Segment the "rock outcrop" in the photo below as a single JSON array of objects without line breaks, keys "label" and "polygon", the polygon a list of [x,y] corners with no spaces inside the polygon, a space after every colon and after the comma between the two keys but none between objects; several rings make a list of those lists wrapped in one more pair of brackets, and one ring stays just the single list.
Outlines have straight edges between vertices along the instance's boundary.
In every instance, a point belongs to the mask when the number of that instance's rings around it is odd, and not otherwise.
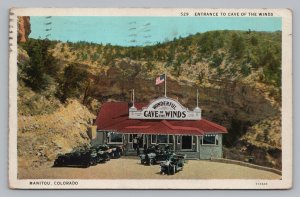
[{"label": "rock outcrop", "polygon": [[75,100],[69,100],[67,106],[62,106],[55,111],[54,113],[34,116],[26,116],[19,114],[18,121],[18,165],[27,168],[37,167],[41,165],[52,165],[55,159],[59,153],[64,153],[72,151],[76,147],[90,147],[90,140],[87,134],[87,130],[93,118],[95,118],[93,114],[91,114],[87,108]]},{"label": "rock outcrop", "polygon": [[23,17],[18,17],[18,43],[23,43],[27,41],[28,39],[28,37],[31,31],[30,18],[29,16],[21,16]]}]

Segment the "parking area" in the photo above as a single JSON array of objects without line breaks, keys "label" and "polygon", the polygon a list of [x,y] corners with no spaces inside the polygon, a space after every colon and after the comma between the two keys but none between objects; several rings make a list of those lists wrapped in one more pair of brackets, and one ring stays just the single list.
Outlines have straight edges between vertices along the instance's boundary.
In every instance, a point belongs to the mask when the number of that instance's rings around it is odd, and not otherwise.
[{"label": "parking area", "polygon": [[19,168],[18,175],[18,179],[279,179],[282,177],[275,173],[232,164],[228,164],[201,160],[189,160],[185,165],[183,171],[180,171],[174,175],[162,175],[159,173],[160,169],[160,165],[147,166],[140,164],[138,157],[123,157],[119,159],[113,159],[108,162],[87,168],[73,167],[57,167],[45,166],[37,168],[27,169],[29,168]]}]

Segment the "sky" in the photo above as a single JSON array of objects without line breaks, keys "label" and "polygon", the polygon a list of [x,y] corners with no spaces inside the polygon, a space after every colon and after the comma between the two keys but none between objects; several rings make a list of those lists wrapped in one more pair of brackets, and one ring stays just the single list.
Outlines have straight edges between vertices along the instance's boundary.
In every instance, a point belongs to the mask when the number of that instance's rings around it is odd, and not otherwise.
[{"label": "sky", "polygon": [[49,17],[41,16],[30,16],[31,29],[30,38],[38,38],[42,39],[47,38],[51,40],[55,40],[75,42],[82,41],[105,44],[125,46],[140,46],[153,45],[159,42],[163,42],[173,40],[174,38],[185,37],[189,35],[215,30],[240,30],[265,31],[269,32],[281,30],[281,17],[135,17],[105,16],[53,16]]}]

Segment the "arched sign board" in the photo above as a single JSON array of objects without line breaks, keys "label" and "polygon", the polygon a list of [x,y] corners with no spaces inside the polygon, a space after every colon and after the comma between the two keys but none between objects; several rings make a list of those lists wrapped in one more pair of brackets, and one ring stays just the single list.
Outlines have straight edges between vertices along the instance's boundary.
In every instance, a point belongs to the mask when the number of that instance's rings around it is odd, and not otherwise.
[{"label": "arched sign board", "polygon": [[129,109],[129,118],[132,119],[159,119],[180,120],[200,120],[201,118],[201,109],[197,108],[193,111],[191,111],[184,107],[177,101],[173,99],[162,97],[164,98],[159,98],[150,103],[148,107],[142,108],[142,110],[137,110],[137,109],[133,107]]}]

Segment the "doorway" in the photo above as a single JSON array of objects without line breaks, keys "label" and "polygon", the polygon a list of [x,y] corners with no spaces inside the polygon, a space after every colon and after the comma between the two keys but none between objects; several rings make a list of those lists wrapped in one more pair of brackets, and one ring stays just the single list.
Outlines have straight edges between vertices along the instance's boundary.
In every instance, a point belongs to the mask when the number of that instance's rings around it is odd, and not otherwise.
[{"label": "doorway", "polygon": [[182,150],[191,150],[192,148],[192,136],[182,136]]},{"label": "doorway", "polygon": [[131,142],[131,148],[134,149],[133,146],[134,137],[135,138],[139,139],[138,140],[138,145],[140,149],[143,149],[145,140],[145,135],[139,134],[130,134],[129,139],[130,144]]}]

